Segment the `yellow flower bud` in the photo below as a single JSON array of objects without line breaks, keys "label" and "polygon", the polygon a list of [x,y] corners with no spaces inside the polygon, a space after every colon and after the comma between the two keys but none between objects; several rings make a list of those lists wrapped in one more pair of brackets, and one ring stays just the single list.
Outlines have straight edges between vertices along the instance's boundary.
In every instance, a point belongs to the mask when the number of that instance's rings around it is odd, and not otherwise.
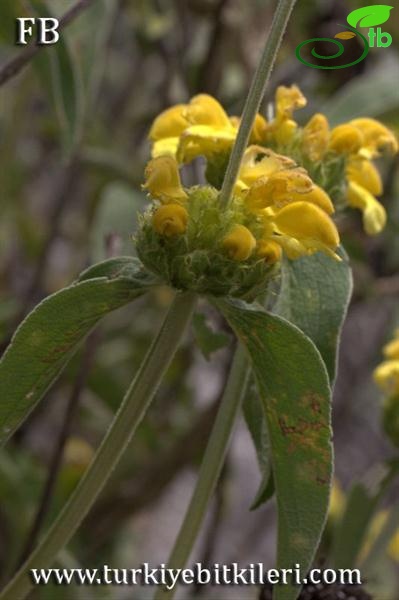
[{"label": "yellow flower bud", "polygon": [[349,206],[360,209],[363,214],[363,224],[366,232],[370,235],[376,235],[380,233],[385,226],[387,218],[385,209],[375,197],[366,189],[353,181],[349,181],[347,196]]},{"label": "yellow flower bud", "polygon": [[147,165],[145,172],[146,183],[143,185],[143,189],[147,189],[153,198],[160,200],[163,203],[174,202],[178,201],[183,202],[187,199],[187,194],[182,187],[177,162],[172,156],[167,155],[165,156],[160,156],[151,160]]},{"label": "yellow flower bud", "polygon": [[354,182],[368,190],[372,194],[377,196],[382,194],[383,190],[383,185],[381,177],[376,167],[369,160],[360,158],[354,158],[349,161],[347,168],[347,176],[349,180]]},{"label": "yellow flower bud", "polygon": [[344,124],[336,127],[332,130],[329,145],[330,149],[338,153],[347,154],[356,154],[362,146],[364,142],[364,138],[361,131],[357,128],[349,124]]},{"label": "yellow flower bud", "polygon": [[275,242],[267,240],[260,240],[257,245],[256,253],[260,257],[265,259],[267,263],[273,264],[281,260],[282,250],[280,246]]},{"label": "yellow flower bud", "polygon": [[276,143],[282,145],[289,144],[292,140],[298,128],[297,124],[294,120],[290,119],[286,119],[282,120],[278,120],[271,126],[270,131]]},{"label": "yellow flower bud", "polygon": [[322,113],[316,113],[309,121],[303,129],[302,136],[302,148],[304,153],[313,161],[320,161],[327,150],[330,136],[329,125],[327,118]]},{"label": "yellow flower bud", "polygon": [[231,259],[238,261],[244,261],[248,259],[252,253],[256,245],[256,241],[249,229],[242,225],[235,225],[229,233],[223,240],[222,245]]},{"label": "yellow flower bud", "polygon": [[178,204],[167,204],[158,208],[153,215],[153,226],[156,232],[166,237],[170,237],[183,234],[187,230],[188,216],[188,212],[184,207]]}]

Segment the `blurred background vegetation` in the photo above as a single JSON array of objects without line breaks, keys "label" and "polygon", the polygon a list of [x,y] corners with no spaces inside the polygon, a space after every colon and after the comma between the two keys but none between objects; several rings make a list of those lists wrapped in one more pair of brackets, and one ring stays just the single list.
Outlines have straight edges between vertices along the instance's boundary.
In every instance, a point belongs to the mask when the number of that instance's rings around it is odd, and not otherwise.
[{"label": "blurred background vegetation", "polygon": [[[20,73],[1,82],[0,95],[0,345],[3,352],[17,324],[39,300],[71,283],[88,264],[118,254],[134,254],[132,235],[146,199],[140,188],[149,151],[147,132],[158,112],[201,91],[217,96],[230,114],[239,114],[276,4],[265,0],[94,0],[80,3],[84,9],[63,29],[61,42],[51,49],[41,49]],[[63,565],[134,567],[142,561],[165,562],[190,494],[195,475],[213,420],[231,354],[228,331],[208,307],[201,305],[194,332],[179,353],[158,397],[110,484],[61,559]],[[171,296],[166,288],[109,317],[91,336],[57,383],[0,456],[0,581],[5,581],[64,503],[94,453],[144,353]],[[382,462],[396,454],[380,428],[381,398],[370,377],[381,356],[381,347],[399,320],[399,186],[398,157],[384,163],[385,197],[390,222],[383,234],[373,239],[365,237],[358,214],[347,214],[341,223],[342,236],[354,268],[355,290],[344,332],[334,404],[336,475],[345,491],[356,481],[373,482]],[[298,83],[310,102],[297,116],[302,123],[315,111],[325,112],[333,124],[362,115],[375,117],[399,131],[399,20],[393,17],[385,26],[395,40],[389,49],[373,49],[365,61],[351,68],[334,71],[311,70],[295,59],[295,48],[303,39],[335,36],[338,23],[345,23],[349,6],[339,1],[311,0],[297,3],[264,103],[265,114],[277,85]],[[275,521],[273,502],[249,513],[260,475],[247,429],[238,425],[224,472],[194,557],[206,562],[261,562],[273,566]],[[0,69],[26,50],[15,45],[15,17],[33,14],[61,16],[77,4],[68,0],[34,1],[2,0],[0,11]],[[382,553],[369,581],[378,599],[398,599],[396,562]],[[56,588],[57,600],[126,597],[120,589]],[[213,589],[212,598],[243,598],[243,590]],[[45,600],[55,597],[54,589],[43,588],[33,596]],[[149,598],[152,590],[135,590],[134,599]],[[245,590],[248,600],[258,597],[257,589]],[[394,491],[384,501],[388,507],[396,496]],[[210,597],[200,587],[192,595]],[[364,3],[351,1],[350,11]],[[193,335],[203,352],[194,347]]]}]

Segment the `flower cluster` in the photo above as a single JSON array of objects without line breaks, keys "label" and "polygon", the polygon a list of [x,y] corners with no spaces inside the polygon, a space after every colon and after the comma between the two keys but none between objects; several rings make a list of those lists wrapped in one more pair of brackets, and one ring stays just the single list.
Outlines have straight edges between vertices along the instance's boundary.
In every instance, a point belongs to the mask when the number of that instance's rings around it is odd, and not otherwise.
[{"label": "flower cluster", "polygon": [[[243,296],[258,289],[259,281],[267,282],[284,254],[291,260],[321,251],[338,260],[339,235],[332,219],[340,194],[346,193],[347,203],[362,210],[366,229],[370,233],[378,233],[385,223],[385,211],[375,196],[382,192],[381,178],[371,161],[384,147],[397,151],[397,143],[392,133],[382,125],[370,119],[359,119],[331,130],[325,117],[319,114],[314,116],[304,128],[300,128],[293,118],[294,111],[305,106],[306,100],[297,87],[278,87],[276,94],[275,116],[269,123],[261,114],[257,115],[243,159],[232,197],[227,207],[222,207],[218,200],[227,162],[239,128],[239,118],[228,116],[218,101],[206,94],[197,95],[189,103],[173,106],[159,115],[151,126],[152,158],[146,167],[144,187],[152,200],[151,208],[143,217],[137,240],[138,251],[143,263],[176,287],[193,289],[199,292],[228,293]],[[206,184],[188,187],[182,184],[180,168],[200,156],[206,159]]]},{"label": "flower cluster", "polygon": [[[359,118],[331,129],[327,119],[322,113],[315,114],[304,127],[299,127],[294,118],[294,112],[306,106],[307,100],[296,85],[289,87],[281,86],[277,89],[273,119],[268,121],[258,113],[249,142],[295,159],[298,165],[305,168],[314,182],[330,195],[336,206],[348,206],[362,210],[365,230],[370,236],[379,233],[385,225],[387,214],[377,198],[383,190],[380,174],[372,161],[384,151],[398,152],[398,142],[394,134],[378,121],[368,118]],[[181,165],[200,155],[207,157],[209,167],[225,165],[238,130],[239,118],[227,116],[221,105],[213,97],[203,94],[193,98],[190,103],[177,105],[160,114],[151,128],[150,137],[153,143],[153,157],[170,153]],[[211,174],[214,169],[210,168],[207,173]],[[212,176],[212,183],[218,180]]]},{"label": "flower cluster", "polygon": [[385,359],[374,371],[374,378],[376,382],[386,394],[383,409],[383,423],[384,429],[388,436],[395,445],[399,447],[399,329],[397,329],[394,336],[393,340],[384,346],[383,351]]}]

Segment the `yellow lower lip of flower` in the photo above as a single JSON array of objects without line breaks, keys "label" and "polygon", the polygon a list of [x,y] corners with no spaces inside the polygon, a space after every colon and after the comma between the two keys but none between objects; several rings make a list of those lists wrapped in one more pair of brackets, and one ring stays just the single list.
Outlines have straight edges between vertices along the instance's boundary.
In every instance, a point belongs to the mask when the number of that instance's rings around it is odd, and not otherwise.
[{"label": "yellow lower lip of flower", "polygon": [[176,158],[180,139],[179,137],[169,137],[154,142],[151,152],[152,159],[155,158],[166,155],[170,155]]},{"label": "yellow lower lip of flower", "polygon": [[246,204],[250,210],[261,210],[270,207],[281,207],[289,203],[293,194],[306,194],[312,190],[313,184],[306,171],[300,168],[294,168],[277,171],[268,177],[262,177],[255,181],[253,185],[251,186],[245,199]]},{"label": "yellow lower lip of flower", "polygon": [[161,235],[167,237],[171,237],[182,234],[187,230],[188,216],[188,212],[184,207],[178,204],[167,204],[158,208],[155,212],[152,219],[154,230]]},{"label": "yellow lower lip of flower", "polygon": [[251,256],[256,246],[256,240],[248,228],[242,225],[235,225],[229,233],[223,238],[222,246],[230,258],[237,261],[245,261]]},{"label": "yellow lower lip of flower", "polygon": [[381,177],[377,169],[371,161],[360,158],[354,158],[349,161],[346,172],[349,180],[354,182],[368,190],[372,195],[377,196],[381,195],[383,191],[383,185]]},{"label": "yellow lower lip of flower", "polygon": [[185,132],[181,135],[178,149],[177,150],[177,158],[179,162],[189,162],[195,158],[202,155],[208,157],[231,148],[236,138],[237,130],[231,126],[227,128],[221,129],[212,126],[204,125],[193,125],[185,130]]},{"label": "yellow lower lip of flower", "polygon": [[349,206],[360,209],[363,214],[363,222],[365,230],[368,235],[377,235],[384,229],[387,218],[386,211],[379,201],[366,189],[353,181],[349,181],[347,196]]}]

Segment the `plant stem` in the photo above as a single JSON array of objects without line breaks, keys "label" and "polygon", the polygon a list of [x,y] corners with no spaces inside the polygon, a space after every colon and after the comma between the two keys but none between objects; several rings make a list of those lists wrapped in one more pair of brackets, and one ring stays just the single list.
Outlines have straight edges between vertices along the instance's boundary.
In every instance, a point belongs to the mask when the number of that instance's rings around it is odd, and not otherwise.
[{"label": "plant stem", "polygon": [[[243,347],[239,344],[234,357],[227,383],[200,469],[198,478],[193,495],[177,538],[168,563],[168,567],[174,569],[184,567],[190,555],[207,510],[209,501],[213,493],[223,465],[234,425],[246,391],[250,372],[246,355]],[[172,600],[177,589],[168,590],[160,587],[155,595],[155,600]]]},{"label": "plant stem", "polygon": [[136,376],[126,394],[121,406],[92,463],[69,500],[41,543],[21,568],[0,596],[0,600],[23,600],[32,587],[30,572],[32,568],[46,568],[53,562],[61,549],[68,543],[100,493],[129,443],[138,425],[141,421],[155,394],[164,374],[169,366],[192,314],[196,301],[196,296],[191,293],[177,293],[160,330],[152,344]]},{"label": "plant stem", "polygon": [[280,0],[277,7],[270,30],[260,61],[253,79],[243,112],[237,137],[231,153],[228,165],[219,198],[222,207],[227,207],[230,200],[240,167],[243,155],[247,146],[255,118],[259,110],[276,58],[291,13],[297,0]]}]

